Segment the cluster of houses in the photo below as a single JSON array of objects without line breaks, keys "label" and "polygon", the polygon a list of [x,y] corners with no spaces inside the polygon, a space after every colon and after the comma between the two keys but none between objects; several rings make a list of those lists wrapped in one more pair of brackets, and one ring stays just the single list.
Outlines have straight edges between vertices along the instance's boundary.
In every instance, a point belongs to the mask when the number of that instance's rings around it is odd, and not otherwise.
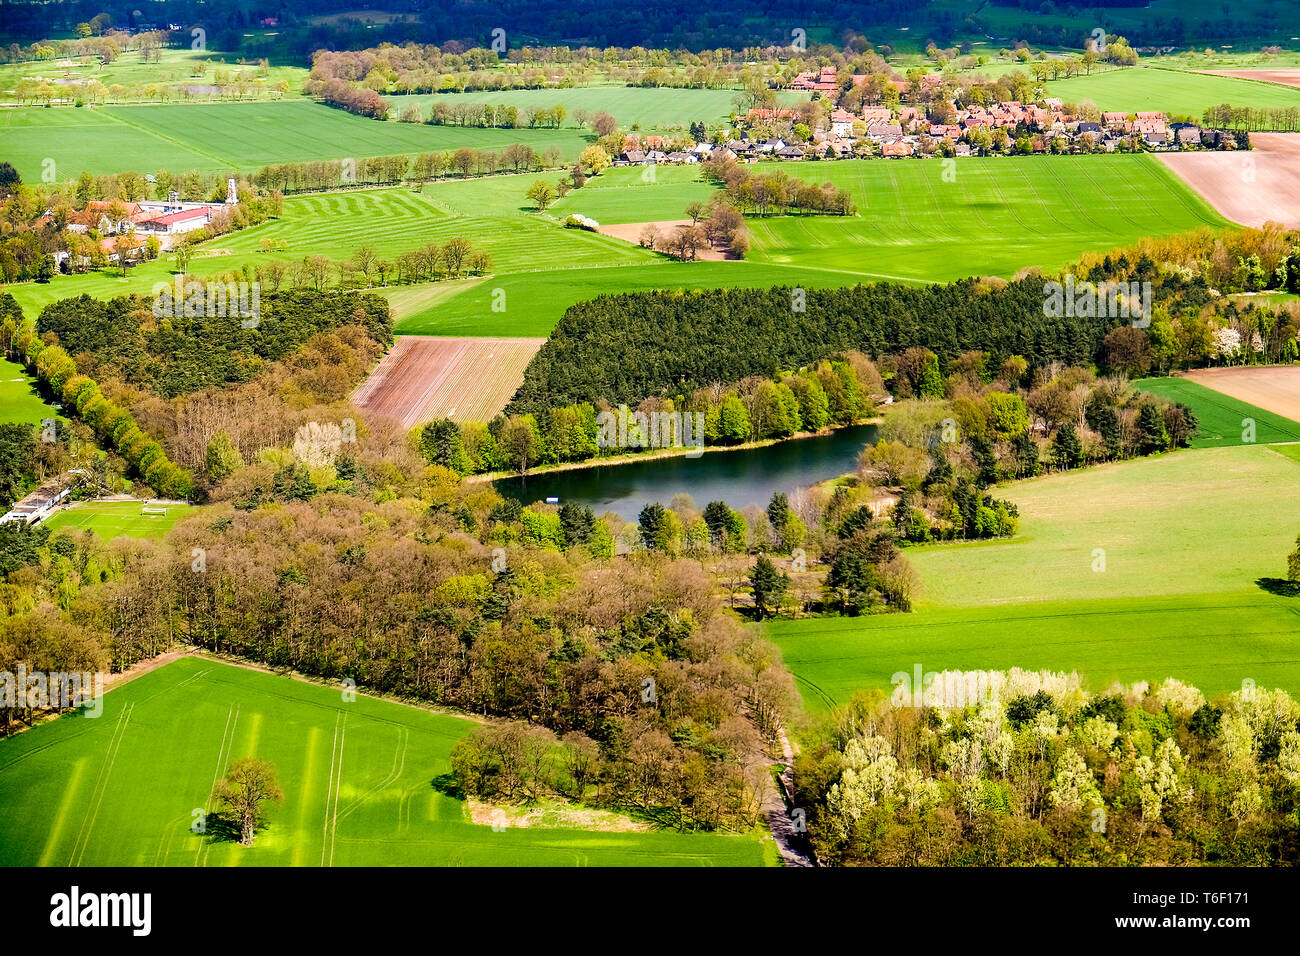
[{"label": "cluster of houses", "polygon": [[181,201],[174,190],[165,200],[143,200],[136,202],[91,201],[81,210],[70,215],[67,226],[69,231],[84,234],[94,231],[100,235],[101,248],[111,257],[117,255],[115,236],[132,233],[144,239],[156,237],[162,250],[171,250],[179,236],[207,226],[217,214],[238,202],[235,180],[231,177],[227,184],[227,197],[224,203]]},{"label": "cluster of houses", "polygon": [[947,123],[932,122],[923,107],[869,105],[854,113],[836,107],[823,127],[813,131],[809,142],[798,143],[771,136],[752,136],[754,130],[797,122],[795,109],[755,108],[740,123],[745,132],[722,143],[672,144],[661,136],[628,137],[615,165],[686,164],[720,156],[746,162],[768,157],[785,160],[844,158],[876,154],[889,158],[939,154],[961,156],[976,155],[989,141],[982,135],[1000,130],[1012,141],[1026,136],[1033,152],[1115,151],[1124,148],[1143,148],[1156,151],[1203,148],[1235,148],[1230,134],[1187,123],[1170,123],[1164,112],[1103,113],[1098,121],[1084,121],[1066,112],[1060,99],[1050,97],[1029,105],[1014,101],[950,109]]}]

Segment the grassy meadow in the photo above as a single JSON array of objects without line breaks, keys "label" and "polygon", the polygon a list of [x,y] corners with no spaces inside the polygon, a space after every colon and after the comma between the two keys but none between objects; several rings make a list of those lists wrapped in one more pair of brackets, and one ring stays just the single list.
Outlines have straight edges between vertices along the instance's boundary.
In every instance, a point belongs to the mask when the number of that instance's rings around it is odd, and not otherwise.
[{"label": "grassy meadow", "polygon": [[1300,660],[1294,643],[1300,630],[1300,601],[1270,595],[1254,584],[1257,578],[1282,576],[1300,524],[1300,461],[1258,445],[1182,451],[1002,486],[994,494],[1018,504],[1021,532],[1011,540],[948,544],[906,549],[925,590],[914,613],[843,619],[780,621],[769,626],[810,707],[841,703],[856,689],[889,686],[890,675],[919,663],[927,670],[1023,667],[1080,672],[1095,689],[1110,682],[1180,678],[1213,693],[1238,687],[1243,679],[1300,692]]},{"label": "grassy meadow", "polygon": [[[473,824],[467,806],[448,786],[451,748],[474,725],[468,720],[360,695],[346,703],[340,690],[190,656],[176,661],[106,693],[98,717],[66,716],[0,742],[0,865],[89,866],[404,866],[761,865],[774,859],[773,845],[757,836],[504,827]],[[285,800],[270,810],[269,825],[247,849],[213,831],[191,832],[196,810],[207,808],[210,789],[233,760],[254,755],[275,765]]]}]

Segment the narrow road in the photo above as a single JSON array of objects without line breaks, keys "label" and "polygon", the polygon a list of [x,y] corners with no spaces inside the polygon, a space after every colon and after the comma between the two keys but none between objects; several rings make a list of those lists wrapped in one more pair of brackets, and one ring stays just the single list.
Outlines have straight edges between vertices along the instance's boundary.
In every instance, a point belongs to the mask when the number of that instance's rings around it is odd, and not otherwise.
[{"label": "narrow road", "polygon": [[780,777],[780,787],[768,789],[763,800],[763,812],[770,830],[781,854],[784,865],[790,867],[815,867],[816,863],[809,849],[805,833],[801,832],[802,816],[790,804],[794,790],[793,764],[794,753],[784,729],[780,728],[778,732],[778,740],[781,746],[785,768]]}]

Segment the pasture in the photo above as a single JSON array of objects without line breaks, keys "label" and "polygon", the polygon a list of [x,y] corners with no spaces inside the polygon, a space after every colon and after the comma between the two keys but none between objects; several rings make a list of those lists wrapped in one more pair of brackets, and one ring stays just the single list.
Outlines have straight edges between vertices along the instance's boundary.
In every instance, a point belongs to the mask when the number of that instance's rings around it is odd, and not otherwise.
[{"label": "pasture", "polygon": [[0,423],[16,422],[36,425],[46,418],[57,417],[52,407],[45,403],[36,390],[34,377],[28,374],[22,366],[5,358],[0,357]]},{"label": "pasture", "polygon": [[462,147],[497,151],[512,143],[525,143],[540,151],[555,146],[565,158],[575,159],[588,140],[585,132],[575,129],[478,129],[376,121],[301,99],[281,102],[226,103],[11,110],[0,112],[0,134],[6,142],[6,155],[25,180],[40,180],[46,158],[54,161],[57,180],[73,179],[83,170],[98,174],[140,169],[142,156],[148,158],[143,173],[154,169],[252,172],[263,165],[446,150]]},{"label": "pasture", "polygon": [[[756,835],[686,834],[675,832],[610,832],[473,825],[465,803],[448,790],[452,744],[474,726],[469,720],[360,695],[348,703],[339,689],[187,656],[106,693],[99,717],[66,716],[0,742],[0,865],[88,866],[639,865],[761,865],[773,857],[772,844]],[[206,833],[192,833],[191,825],[206,808],[213,784],[235,759],[254,755],[275,765],[285,800],[270,810],[269,825],[249,848],[223,838],[211,826]]]},{"label": "pasture", "polygon": [[152,507],[166,507],[166,515],[141,513],[144,502],[137,500],[125,501],[95,501],[77,502],[52,514],[43,524],[51,530],[68,529],[78,531],[89,531],[107,540],[119,537],[143,538],[162,538],[180,519],[194,512],[192,506],[184,505],[148,506]]},{"label": "pasture", "polygon": [[1251,404],[1188,378],[1170,377],[1141,379],[1136,384],[1140,389],[1188,405],[1197,416],[1199,429],[1189,442],[1192,448],[1202,448],[1239,445],[1249,438],[1252,421],[1254,426],[1253,440],[1258,443],[1268,443],[1300,441],[1300,423],[1291,419]]},{"label": "pasture", "polygon": [[994,493],[1019,505],[1021,531],[1014,539],[908,548],[905,554],[923,580],[924,592],[913,614],[774,622],[770,628],[811,707],[844,700],[855,689],[888,686],[890,675],[920,662],[927,670],[1024,667],[1081,672],[1094,689],[1113,681],[1157,680],[1170,676],[1191,681],[1210,693],[1239,687],[1243,678],[1300,691],[1300,658],[1294,647],[1300,627],[1300,602],[1270,595],[1256,586],[1256,578],[1281,576],[1300,525],[1297,462],[1260,445],[1177,452],[1002,486]]}]

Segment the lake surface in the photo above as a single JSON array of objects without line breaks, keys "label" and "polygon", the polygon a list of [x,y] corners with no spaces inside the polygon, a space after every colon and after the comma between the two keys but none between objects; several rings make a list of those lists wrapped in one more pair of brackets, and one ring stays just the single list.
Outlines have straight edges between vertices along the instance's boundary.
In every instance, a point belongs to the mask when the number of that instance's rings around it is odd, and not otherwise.
[{"label": "lake surface", "polygon": [[571,502],[589,505],[598,516],[610,510],[633,523],[646,503],[659,502],[667,506],[675,495],[685,493],[701,508],[710,501],[722,500],[736,510],[751,505],[766,506],[774,491],[790,492],[854,470],[864,445],[875,441],[876,425],[860,425],[839,430],[829,435],[788,441],[760,448],[723,452],[710,451],[697,458],[673,457],[621,465],[603,466],[498,480],[493,483],[498,493],[530,503],[554,497],[562,504]]}]

